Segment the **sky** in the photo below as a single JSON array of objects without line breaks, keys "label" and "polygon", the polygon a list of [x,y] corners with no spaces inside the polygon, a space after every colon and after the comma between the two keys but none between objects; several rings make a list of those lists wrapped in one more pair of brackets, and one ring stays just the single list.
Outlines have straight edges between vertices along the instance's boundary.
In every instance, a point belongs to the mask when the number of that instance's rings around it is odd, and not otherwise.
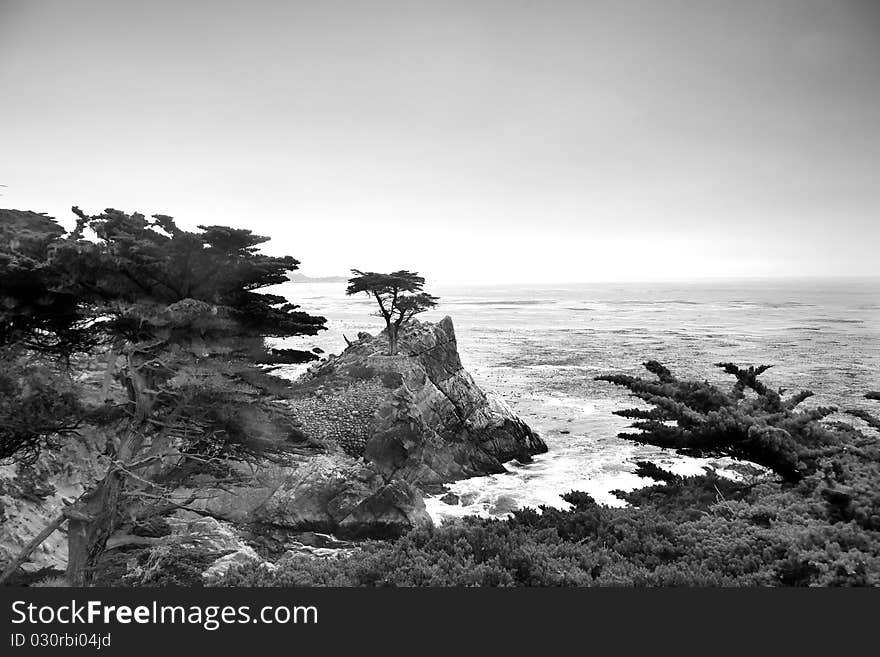
[{"label": "sky", "polygon": [[296,256],[307,275],[345,275],[352,268],[382,271],[409,268],[436,282],[542,282],[683,280],[727,277],[880,276],[880,3],[840,0],[627,1],[479,0],[168,2],[0,0],[0,185],[0,206],[45,212],[69,224],[72,204],[94,214],[106,208],[173,215],[184,228],[208,223],[241,226],[272,238],[265,250]]}]

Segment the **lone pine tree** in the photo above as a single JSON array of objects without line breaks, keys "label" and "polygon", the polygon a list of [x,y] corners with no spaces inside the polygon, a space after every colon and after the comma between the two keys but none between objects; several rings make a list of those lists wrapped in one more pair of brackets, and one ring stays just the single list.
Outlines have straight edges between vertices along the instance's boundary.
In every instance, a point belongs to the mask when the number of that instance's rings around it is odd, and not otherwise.
[{"label": "lone pine tree", "polygon": [[377,315],[384,319],[388,338],[390,355],[395,355],[398,350],[399,328],[415,316],[437,305],[438,298],[423,291],[425,279],[416,272],[402,270],[387,274],[372,272],[365,272],[355,269],[346,291],[347,295],[363,293],[373,297],[379,306]]}]

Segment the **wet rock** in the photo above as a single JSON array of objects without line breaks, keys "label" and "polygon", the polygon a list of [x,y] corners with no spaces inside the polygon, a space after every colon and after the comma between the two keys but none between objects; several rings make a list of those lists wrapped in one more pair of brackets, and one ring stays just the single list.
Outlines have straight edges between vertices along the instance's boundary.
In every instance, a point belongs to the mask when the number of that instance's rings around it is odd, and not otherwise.
[{"label": "wet rock", "polygon": [[493,505],[489,508],[489,513],[493,515],[502,515],[510,513],[520,507],[513,497],[506,495],[500,495],[495,501]]},{"label": "wet rock", "polygon": [[446,494],[439,499],[447,505],[458,505],[460,502],[460,497],[452,492]]}]

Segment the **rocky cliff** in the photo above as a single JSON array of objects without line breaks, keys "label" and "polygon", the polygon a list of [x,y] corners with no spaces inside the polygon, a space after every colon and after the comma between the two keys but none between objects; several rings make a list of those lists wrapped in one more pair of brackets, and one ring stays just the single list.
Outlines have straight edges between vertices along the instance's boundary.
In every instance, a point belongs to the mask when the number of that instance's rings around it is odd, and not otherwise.
[{"label": "rocky cliff", "polygon": [[[484,393],[462,366],[450,317],[435,324],[412,322],[400,335],[400,354],[389,356],[386,337],[363,334],[342,353],[315,364],[276,405],[300,433],[295,444],[312,446],[273,454],[273,458],[241,465],[239,481],[222,489],[180,490],[181,498],[198,498],[189,505],[196,511],[178,511],[145,536],[142,528],[123,526],[108,544],[123,555],[132,549],[153,551],[136,559],[131,554],[121,560],[146,570],[158,554],[176,554],[182,546],[209,545],[206,572],[214,576],[233,563],[256,559],[301,546],[307,533],[321,532],[348,539],[394,537],[412,528],[431,524],[422,495],[460,478],[503,472],[503,463],[514,459],[525,461],[547,449],[542,440],[502,402]],[[0,563],[7,561],[71,499],[102,473],[101,463],[86,431],[79,441],[67,444],[61,454],[46,453],[34,469],[10,465],[0,469]],[[66,540],[62,528],[33,555],[27,569],[63,569],[66,561]]]},{"label": "rocky cliff", "polygon": [[515,459],[525,462],[548,449],[541,439],[500,400],[485,394],[461,365],[452,319],[447,317],[435,324],[412,321],[399,338],[399,355],[389,356],[385,334],[374,336],[364,333],[340,355],[313,366],[298,386],[299,398],[290,402],[299,417],[302,430],[318,439],[334,441],[353,457],[363,458],[387,479],[399,479],[426,489],[461,478],[503,472],[503,463]]}]

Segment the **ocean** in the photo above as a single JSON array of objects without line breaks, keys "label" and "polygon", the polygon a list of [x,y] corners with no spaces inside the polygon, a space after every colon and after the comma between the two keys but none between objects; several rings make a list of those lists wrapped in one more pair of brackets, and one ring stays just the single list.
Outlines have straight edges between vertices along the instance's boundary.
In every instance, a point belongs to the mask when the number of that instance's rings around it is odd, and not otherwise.
[{"label": "ocean", "polygon": [[[462,515],[506,517],[514,507],[547,505],[564,508],[568,505],[559,495],[575,489],[587,492],[602,504],[623,504],[611,491],[632,489],[647,483],[633,474],[634,462],[647,458],[682,474],[700,472],[711,461],[683,457],[654,448],[635,445],[616,436],[628,423],[611,412],[636,405],[623,389],[593,380],[596,375],[609,372],[644,373],[641,363],[657,359],[679,375],[720,382],[732,380],[713,365],[724,360],[744,365],[773,364],[761,380],[790,392],[807,389],[817,394],[803,404],[879,410],[880,404],[863,399],[864,392],[880,389],[880,279],[838,280],[766,280],[687,283],[643,283],[547,285],[465,285],[428,287],[440,300],[440,306],[418,318],[429,321],[450,315],[454,321],[461,360],[484,391],[502,397],[546,442],[550,451],[528,464],[508,463],[508,473],[455,482],[448,487],[462,499],[460,504],[450,506],[435,496],[425,501],[435,522]],[[359,331],[379,332],[383,325],[368,297],[345,297],[345,283],[294,282],[281,286],[279,291],[311,313],[327,316],[329,330],[316,337],[287,344],[317,346],[332,354],[345,348],[344,335],[354,339]],[[841,414],[833,417],[861,424],[859,420]]]}]

